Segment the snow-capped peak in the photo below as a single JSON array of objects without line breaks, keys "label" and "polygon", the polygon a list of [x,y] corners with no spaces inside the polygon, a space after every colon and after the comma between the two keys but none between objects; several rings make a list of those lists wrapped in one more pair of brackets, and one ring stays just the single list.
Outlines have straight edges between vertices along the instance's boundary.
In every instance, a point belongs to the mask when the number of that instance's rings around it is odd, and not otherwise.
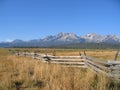
[{"label": "snow-capped peak", "polygon": [[[78,36],[73,33],[66,33],[63,32],[59,33],[55,35],[47,36],[47,37],[42,39],[38,39],[26,41],[24,41],[17,39],[13,41],[7,40],[9,41],[6,41],[10,43],[6,43],[7,44],[1,42],[1,46],[5,45],[7,48],[10,44],[12,46],[17,46],[15,45],[21,46],[19,45],[23,46],[21,45],[26,46],[43,46],[47,45],[45,46],[60,45],[64,44],[77,43],[86,43],[90,42],[99,43],[104,43],[102,42],[107,43],[120,43],[120,37],[115,35],[101,35],[94,33],[90,33],[83,36]],[[8,44],[8,46],[6,45]]]},{"label": "snow-capped peak", "polygon": [[62,33],[64,32],[58,34],[54,37],[57,37],[59,41],[68,41],[75,40],[79,38],[78,36],[72,33]]},{"label": "snow-capped peak", "polygon": [[80,38],[84,38],[87,42],[98,42],[96,43],[101,42],[105,39],[104,38],[106,37],[95,33],[90,33],[84,36],[80,36]]}]

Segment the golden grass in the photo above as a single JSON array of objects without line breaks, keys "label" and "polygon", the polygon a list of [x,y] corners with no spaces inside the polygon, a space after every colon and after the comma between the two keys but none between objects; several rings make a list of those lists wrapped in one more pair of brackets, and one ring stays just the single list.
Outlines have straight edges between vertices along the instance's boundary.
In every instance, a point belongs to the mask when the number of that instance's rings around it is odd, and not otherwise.
[{"label": "golden grass", "polygon": [[[111,50],[113,49],[108,50],[110,49],[106,50],[102,49],[103,50],[99,49],[58,49],[44,48],[40,48],[34,49],[36,48],[24,49],[26,48],[22,49],[13,49],[16,50],[22,50],[20,51],[29,50],[31,52],[35,52],[33,51],[38,50],[40,54],[41,53],[53,55],[53,51],[55,50],[57,56],[67,56],[65,55],[72,56],[78,56],[81,52],[83,54],[84,51],[86,51],[86,54],[89,56],[97,58],[104,60],[114,60],[114,55],[115,57],[116,50]],[[119,53],[118,60],[120,60],[120,55]]]},{"label": "golden grass", "polygon": [[[60,65],[50,64],[45,64],[40,61],[41,60],[37,60],[30,58],[22,57],[18,57],[13,55],[9,55],[6,49],[1,49],[0,52],[0,90],[119,90],[119,86],[118,88],[116,84],[113,83],[112,84],[110,79],[102,75],[97,75],[87,69],[61,67]],[[61,55],[66,55],[64,54],[70,55],[74,53],[76,54],[78,51],[71,50],[71,52],[68,50],[65,51],[57,50],[60,51],[56,54]],[[93,51],[94,52],[87,51],[88,54],[91,55],[96,56],[92,54],[95,52]],[[108,51],[102,51],[105,52],[107,54]],[[66,52],[65,53],[65,54],[62,53]],[[110,55],[113,53],[109,54]],[[67,52],[69,53],[66,53]]]}]

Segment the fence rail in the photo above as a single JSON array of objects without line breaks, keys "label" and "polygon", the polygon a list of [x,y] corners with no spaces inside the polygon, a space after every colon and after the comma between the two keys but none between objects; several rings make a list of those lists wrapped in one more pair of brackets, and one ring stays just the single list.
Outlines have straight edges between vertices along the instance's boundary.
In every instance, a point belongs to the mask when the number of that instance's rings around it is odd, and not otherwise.
[{"label": "fence rail", "polygon": [[20,56],[33,57],[35,59],[41,60],[42,61],[46,63],[53,64],[58,64],[62,65],[66,67],[74,67],[87,68],[97,73],[101,73],[106,75],[110,77],[115,79],[120,82],[120,61],[116,61],[117,58],[116,58],[118,55],[118,50],[115,56],[115,60],[113,61],[103,61],[95,58],[89,57],[91,56],[86,56],[86,55],[85,51],[84,54],[80,54],[80,56],[57,56],[53,55],[41,54],[37,53],[33,52],[35,53],[23,52],[16,52],[14,51],[16,55]]}]

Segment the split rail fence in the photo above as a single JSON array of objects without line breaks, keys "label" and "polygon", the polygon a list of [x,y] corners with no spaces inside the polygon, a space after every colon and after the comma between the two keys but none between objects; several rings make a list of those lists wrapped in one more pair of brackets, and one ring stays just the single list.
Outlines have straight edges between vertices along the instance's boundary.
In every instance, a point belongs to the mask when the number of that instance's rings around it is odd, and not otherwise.
[{"label": "split rail fence", "polygon": [[40,54],[36,52],[32,53],[26,52],[28,51],[22,52],[21,52],[18,51],[14,53],[18,56],[34,57],[32,58],[40,60],[46,63],[53,64],[58,64],[62,65],[66,67],[74,67],[87,68],[97,73],[101,73],[107,75],[109,77],[113,78],[118,81],[120,82],[120,61],[116,61],[117,57],[119,53],[119,51],[117,51],[117,53],[115,55],[115,60],[113,61],[105,61],[94,58],[87,56],[85,52],[83,53],[85,54],[80,54],[80,56],[60,56],[50,55],[44,54]]}]

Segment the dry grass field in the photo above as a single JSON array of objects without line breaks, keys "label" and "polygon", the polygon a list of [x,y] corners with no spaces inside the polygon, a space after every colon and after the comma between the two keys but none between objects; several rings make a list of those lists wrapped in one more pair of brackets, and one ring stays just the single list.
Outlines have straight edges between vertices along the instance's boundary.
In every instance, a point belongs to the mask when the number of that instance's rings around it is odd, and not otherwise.
[{"label": "dry grass field", "polygon": [[[100,59],[105,60],[114,60],[115,55],[117,50],[105,50],[101,49],[103,50],[99,49],[95,50],[97,49],[90,50],[92,49],[89,50],[89,49],[82,50],[84,49],[57,49],[45,48],[39,49],[41,48],[36,49],[32,48],[34,49],[30,48],[32,49],[28,49],[30,52],[34,52],[36,50],[40,51],[38,52],[40,53],[53,55],[54,49],[57,56],[77,56],[81,53],[82,55],[85,50],[87,52],[85,53],[89,56]],[[22,50],[20,51],[28,50],[26,49],[13,49],[16,50]],[[118,60],[120,60],[120,54],[118,57]]]},{"label": "dry grass field", "polygon": [[[37,60],[27,57],[20,57],[13,55],[8,52],[8,49],[0,49],[0,90],[120,90],[120,85],[114,81],[113,81],[109,78],[103,75],[97,75],[89,70],[88,69],[72,68],[62,67],[59,65],[51,64],[47,64],[43,63],[39,60]],[[106,60],[114,60],[115,50],[86,50],[86,54],[90,56]],[[83,52],[85,50],[69,49],[66,50],[62,49],[56,49],[56,55],[79,55],[79,52]],[[49,49],[45,48],[47,49],[38,49],[41,51],[38,53],[45,53],[52,54],[53,50],[54,49]],[[35,50],[36,49],[30,49],[31,52]],[[120,57],[118,58],[119,60],[120,58]]]}]

